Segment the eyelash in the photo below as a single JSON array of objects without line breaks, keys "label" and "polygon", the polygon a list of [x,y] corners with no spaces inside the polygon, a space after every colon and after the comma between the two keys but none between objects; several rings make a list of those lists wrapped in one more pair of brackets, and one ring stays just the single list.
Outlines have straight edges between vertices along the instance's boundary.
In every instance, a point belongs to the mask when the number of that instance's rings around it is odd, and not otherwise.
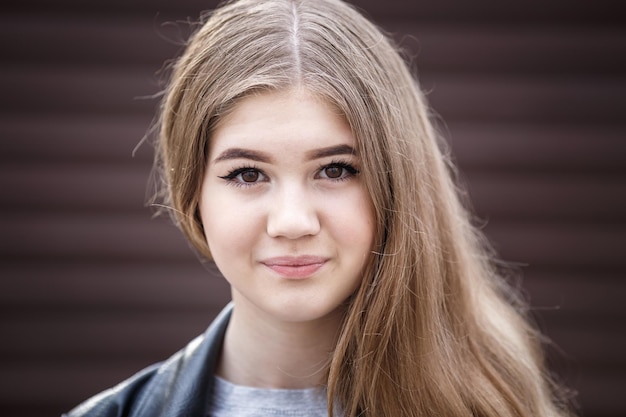
[{"label": "eyelash", "polygon": [[[262,176],[266,177],[266,174],[262,170],[255,166],[251,165],[247,165],[230,171],[226,176],[220,176],[218,177],[228,182],[229,184],[240,187],[248,187],[256,184],[260,181],[248,182],[237,180],[237,177],[242,174],[253,171],[258,173]],[[337,160],[320,166],[317,171],[316,177],[324,170],[330,168],[340,168],[345,170],[348,173],[337,178],[322,178],[335,182],[345,181],[359,174],[361,172],[347,161]]]},{"label": "eyelash", "polygon": [[244,181],[240,181],[236,179],[236,177],[246,172],[254,171],[264,176],[265,176],[262,170],[255,166],[251,165],[247,165],[230,171],[226,176],[219,176],[219,178],[223,179],[232,185],[240,187],[244,187],[251,186],[258,182],[254,182],[248,183]]},{"label": "eyelash", "polygon": [[329,164],[320,165],[318,169],[318,173],[322,172],[325,169],[333,167],[340,168],[344,169],[347,173],[347,175],[343,175],[338,178],[328,178],[329,180],[337,182],[347,180],[359,174],[361,172],[353,166],[353,165],[346,161],[340,160],[331,161]]}]

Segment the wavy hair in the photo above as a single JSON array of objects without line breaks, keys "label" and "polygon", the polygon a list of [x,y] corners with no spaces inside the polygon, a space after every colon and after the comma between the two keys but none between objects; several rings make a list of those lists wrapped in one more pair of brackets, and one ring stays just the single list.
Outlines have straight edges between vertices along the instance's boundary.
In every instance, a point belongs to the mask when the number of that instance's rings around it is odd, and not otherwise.
[{"label": "wavy hair", "polygon": [[363,167],[362,174],[374,207],[376,219],[376,249],[365,269],[362,282],[348,304],[344,322],[327,373],[329,414],[336,400],[347,416],[480,416],[517,417],[569,415],[566,406],[545,368],[539,333],[528,322],[522,305],[494,267],[494,257],[480,232],[473,225],[454,180],[454,171],[431,124],[429,110],[420,89],[396,47],[386,35],[351,6],[336,0],[244,0],[228,2],[203,18],[179,59],[174,62],[160,110],[156,165],[162,174],[161,200],[172,209],[174,220],[197,250],[210,259],[198,210],[198,202],[212,130],[243,96],[301,86],[337,107],[344,115],[355,136]]}]

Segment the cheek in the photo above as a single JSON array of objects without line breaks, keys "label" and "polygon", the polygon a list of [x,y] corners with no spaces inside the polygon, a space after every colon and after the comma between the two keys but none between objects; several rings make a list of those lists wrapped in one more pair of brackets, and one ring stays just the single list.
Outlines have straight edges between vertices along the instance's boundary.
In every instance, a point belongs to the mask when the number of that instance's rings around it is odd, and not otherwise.
[{"label": "cheek", "polygon": [[218,257],[227,256],[231,257],[240,253],[249,246],[254,237],[253,231],[257,220],[246,210],[244,215],[243,210],[230,202],[228,198],[218,195],[220,193],[211,193],[209,198],[202,198],[200,204],[200,212],[206,239],[212,255],[215,261],[218,262]]},{"label": "cheek", "polygon": [[364,190],[356,190],[355,192],[340,196],[336,202],[329,202],[329,206],[334,208],[327,211],[328,220],[332,222],[336,239],[342,244],[352,248],[356,252],[363,254],[367,254],[371,251],[373,246],[375,229],[374,224],[374,210],[372,204]]}]

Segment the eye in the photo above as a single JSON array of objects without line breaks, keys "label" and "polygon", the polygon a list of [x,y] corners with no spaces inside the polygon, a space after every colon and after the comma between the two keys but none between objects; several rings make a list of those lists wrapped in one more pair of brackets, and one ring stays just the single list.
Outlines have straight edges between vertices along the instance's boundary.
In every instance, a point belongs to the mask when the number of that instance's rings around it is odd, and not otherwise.
[{"label": "eye", "polygon": [[238,175],[244,183],[245,182],[249,183],[256,182],[259,178],[260,174],[258,171],[250,170],[246,170]]},{"label": "eye", "polygon": [[252,185],[259,182],[265,181],[266,179],[265,175],[259,169],[251,167],[243,167],[234,170],[224,176],[218,177],[236,185]]},{"label": "eye", "polygon": [[321,167],[318,174],[320,178],[332,180],[336,181],[345,180],[359,173],[359,171],[351,165],[345,162],[332,162],[331,164],[325,165]]},{"label": "eye", "polygon": [[345,168],[337,166],[331,166],[324,168],[323,172],[325,176],[325,177],[333,179],[340,178],[344,172]]}]

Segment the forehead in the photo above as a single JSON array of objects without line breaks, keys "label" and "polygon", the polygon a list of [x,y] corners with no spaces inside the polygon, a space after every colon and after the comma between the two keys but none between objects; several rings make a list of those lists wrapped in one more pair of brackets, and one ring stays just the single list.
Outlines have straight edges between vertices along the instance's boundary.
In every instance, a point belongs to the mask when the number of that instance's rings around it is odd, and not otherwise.
[{"label": "forehead", "polygon": [[337,144],[355,145],[354,136],[345,118],[334,105],[304,89],[291,89],[287,90],[256,93],[240,99],[215,127],[210,139],[210,154],[232,146],[249,147],[269,146],[274,145],[283,146],[285,150],[294,146],[327,146]]}]

